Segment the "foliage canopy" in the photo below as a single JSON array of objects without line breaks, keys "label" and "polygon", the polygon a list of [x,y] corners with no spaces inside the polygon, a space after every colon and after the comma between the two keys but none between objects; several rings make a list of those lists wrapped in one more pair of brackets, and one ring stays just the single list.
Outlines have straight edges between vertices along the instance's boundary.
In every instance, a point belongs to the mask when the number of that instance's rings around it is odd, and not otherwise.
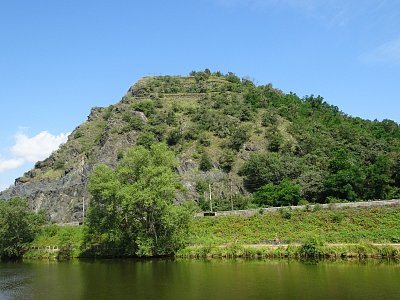
[{"label": "foliage canopy", "polygon": [[115,170],[101,164],[94,172],[90,179],[89,190],[92,196],[91,206],[87,221],[86,242],[90,244],[98,243],[103,255],[123,255],[150,256],[171,254],[184,244],[190,213],[182,206],[174,205],[175,193],[180,186],[177,176],[172,170],[177,164],[174,154],[165,144],[158,143],[152,145],[149,149],[139,146],[129,149]]}]

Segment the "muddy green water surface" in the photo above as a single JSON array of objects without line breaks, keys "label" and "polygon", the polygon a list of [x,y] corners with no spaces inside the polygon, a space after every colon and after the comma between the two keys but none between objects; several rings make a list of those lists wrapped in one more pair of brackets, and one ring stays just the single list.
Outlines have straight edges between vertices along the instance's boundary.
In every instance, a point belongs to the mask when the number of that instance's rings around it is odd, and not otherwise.
[{"label": "muddy green water surface", "polygon": [[291,260],[175,260],[155,259],[153,260],[75,260],[68,262],[35,261],[12,263],[0,263],[0,299],[175,299],[348,299],[400,299],[400,263],[380,260],[369,260],[364,262],[352,261],[326,261],[314,263]]}]

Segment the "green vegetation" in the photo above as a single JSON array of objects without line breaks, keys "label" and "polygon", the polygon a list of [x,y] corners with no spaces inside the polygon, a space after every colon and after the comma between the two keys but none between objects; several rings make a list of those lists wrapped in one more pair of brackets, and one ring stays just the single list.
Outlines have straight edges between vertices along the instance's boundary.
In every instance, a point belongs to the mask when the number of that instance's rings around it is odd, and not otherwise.
[{"label": "green vegetation", "polygon": [[261,206],[284,206],[297,205],[300,199],[301,199],[300,186],[293,183],[286,179],[285,179],[277,185],[275,185],[272,183],[267,184],[258,189],[254,196],[254,202]]},{"label": "green vegetation", "polygon": [[311,237],[315,238],[326,243],[398,243],[400,239],[400,229],[398,222],[400,215],[400,207],[392,207],[352,208],[338,209],[321,209],[317,207],[312,210],[290,210],[283,208],[277,212],[257,215],[251,217],[231,216],[212,218],[195,218],[190,227],[190,243],[196,245],[219,245],[232,243],[247,244],[258,244],[263,242],[261,241],[278,239],[290,242],[303,242]]},{"label": "green vegetation", "polygon": [[[342,112],[335,106],[329,104],[320,96],[309,95],[302,98],[293,93],[286,94],[269,84],[256,86],[248,77],[241,79],[232,72],[224,73],[207,70],[198,72],[194,71],[188,76],[159,76],[143,78],[132,87],[118,104],[105,108],[94,108],[87,121],[75,130],[66,144],[49,159],[38,163],[34,169],[18,180],[22,183],[37,179],[56,180],[85,165],[93,167],[104,161],[110,161],[110,165],[116,164],[110,157],[123,152],[133,145],[141,145],[148,149],[154,144],[161,142],[167,144],[177,157],[179,167],[183,166],[180,179],[186,186],[194,188],[184,195],[202,207],[204,195],[194,190],[198,178],[206,179],[213,188],[213,197],[217,202],[214,209],[225,209],[232,198],[246,197],[247,207],[288,205],[300,202],[323,203],[398,198],[400,194],[400,125],[390,120],[374,121],[351,117]],[[276,193],[280,194],[278,198],[271,196]]]},{"label": "green vegetation", "polygon": [[[196,218],[191,222],[190,229],[186,241],[190,246],[178,249],[175,255],[179,257],[246,257],[250,258],[265,257],[275,257],[312,258],[329,257],[333,258],[348,257],[362,258],[367,257],[399,257],[400,251],[400,246],[392,245],[400,243],[400,230],[398,224],[400,213],[400,207],[349,208],[336,210],[332,209],[321,209],[292,210],[284,207],[277,212],[247,217],[233,216],[212,218],[208,217]],[[61,227],[54,224],[43,228],[33,242],[29,245],[31,249],[25,253],[24,258],[58,258],[98,256],[102,255],[100,244],[88,245],[84,235],[85,227]],[[59,246],[60,252],[53,252],[46,250],[46,246]],[[268,245],[268,241],[276,241],[278,245]],[[288,246],[279,245],[279,243],[288,243]]]},{"label": "green vegetation", "polygon": [[[17,180],[18,184],[54,185],[54,181],[63,179],[67,193],[84,194],[83,189],[87,186],[92,196],[85,232],[76,233],[73,229],[47,229],[41,232],[38,243],[53,242],[62,248],[65,256],[78,255],[74,249],[82,255],[138,256],[169,255],[183,246],[188,235],[191,243],[201,245],[235,243],[246,245],[276,238],[305,243],[298,253],[302,256],[318,256],[319,249],[327,243],[398,242],[400,238],[397,224],[399,208],[359,209],[298,211],[285,208],[276,213],[250,217],[199,218],[194,221],[188,234],[189,213],[185,206],[176,202],[189,200],[196,205],[197,210],[210,210],[212,203],[213,210],[223,210],[304,204],[314,204],[396,198],[400,196],[400,125],[390,120],[374,121],[351,117],[342,112],[335,106],[326,103],[322,97],[312,95],[301,98],[293,93],[286,94],[269,84],[257,86],[247,78],[241,79],[232,72],[224,74],[207,70],[191,73],[189,77],[167,76],[145,77],[133,86],[118,104],[105,108],[94,108],[85,123],[76,128],[65,145],[47,159],[35,164],[35,168]],[[3,256],[19,256],[37,231],[36,224],[24,238],[15,250],[6,245],[8,238],[1,242]],[[6,213],[1,217],[3,229],[7,227],[10,208],[1,206]],[[57,205],[57,193],[45,194],[45,200]],[[20,205],[19,219],[27,217],[23,215],[24,208]],[[0,233],[7,236],[10,227]],[[10,237],[12,246],[18,243]]]},{"label": "green vegetation", "polygon": [[179,250],[176,256],[183,258],[248,258],[252,259],[257,258],[288,258],[305,259],[309,262],[325,258],[330,259],[353,258],[358,259],[375,258],[396,259],[400,258],[400,254],[399,247],[391,245],[356,244],[330,245],[306,241],[302,244],[291,244],[283,246],[257,245],[243,245],[235,243],[227,245],[216,246],[214,245],[192,246]]},{"label": "green vegetation", "polygon": [[30,211],[27,200],[15,198],[8,201],[0,201],[0,259],[13,259],[22,257],[30,242],[32,242],[36,235],[39,231],[40,227],[44,222],[44,213],[36,214]]},{"label": "green vegetation", "polygon": [[[30,243],[28,251],[24,252],[23,258],[45,258],[50,259],[54,258],[61,259],[65,259],[83,256],[83,227],[73,226],[61,226],[54,224],[48,224],[42,228],[34,240]],[[58,246],[57,251],[52,252],[46,247],[53,247]]]},{"label": "green vegetation", "polygon": [[93,248],[86,251],[95,251],[99,255],[124,256],[146,256],[169,255],[184,245],[187,232],[190,213],[184,206],[174,205],[175,194],[180,185],[177,177],[173,170],[177,163],[173,152],[169,150],[165,144],[154,144],[149,149],[139,146],[128,150],[115,171],[104,165],[98,166],[91,177],[89,184],[89,190],[92,195],[91,205],[87,219],[87,229],[85,233],[85,245]]}]

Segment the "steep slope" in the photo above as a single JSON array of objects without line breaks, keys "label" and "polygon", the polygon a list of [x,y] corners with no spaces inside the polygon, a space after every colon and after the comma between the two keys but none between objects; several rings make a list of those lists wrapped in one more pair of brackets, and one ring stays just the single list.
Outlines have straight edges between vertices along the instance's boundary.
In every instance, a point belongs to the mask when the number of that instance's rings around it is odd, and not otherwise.
[{"label": "steep slope", "polygon": [[[400,126],[392,121],[374,122],[350,117],[340,112],[338,108],[325,103],[321,97],[306,97],[301,99],[294,94],[285,94],[269,85],[256,87],[250,80],[241,80],[232,73],[225,75],[218,73],[211,74],[207,72],[195,72],[188,77],[172,76],[145,77],[132,86],[119,103],[106,108],[93,108],[87,120],[73,131],[64,145],[47,159],[36,163],[35,168],[15,180],[15,185],[0,194],[0,198],[27,197],[33,210],[46,209],[54,222],[82,221],[84,205],[89,206],[90,196],[86,190],[88,177],[100,162],[114,167],[127,148],[138,144],[146,147],[157,141],[165,141],[176,153],[180,163],[177,170],[184,188],[178,193],[177,201],[188,199],[196,201],[202,209],[207,209],[210,188],[217,209],[242,208],[251,204],[247,194],[268,183],[278,184],[286,178],[301,188],[301,197],[313,202],[324,202],[335,197],[348,200],[393,197],[399,194],[399,171]],[[343,190],[334,191],[331,180],[344,181],[340,176],[342,170],[353,170],[351,174],[344,174],[343,178],[361,176],[364,182],[342,182]],[[332,169],[334,160],[345,167],[336,170]],[[252,163],[266,168],[260,170],[252,169]],[[373,177],[374,172],[382,176],[378,178]],[[340,150],[345,154],[340,157]]]}]

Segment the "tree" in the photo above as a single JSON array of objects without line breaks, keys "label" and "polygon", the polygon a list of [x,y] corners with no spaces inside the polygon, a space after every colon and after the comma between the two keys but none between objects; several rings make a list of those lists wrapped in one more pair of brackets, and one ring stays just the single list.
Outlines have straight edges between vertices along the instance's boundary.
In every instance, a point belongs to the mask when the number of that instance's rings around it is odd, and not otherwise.
[{"label": "tree", "polygon": [[235,149],[233,150],[239,151],[243,144],[249,140],[250,136],[249,132],[249,128],[245,126],[240,126],[235,130],[230,138],[229,143],[230,148]]},{"label": "tree", "polygon": [[297,161],[293,157],[282,155],[280,153],[261,152],[257,153],[251,154],[250,158],[244,164],[238,174],[245,177],[244,182],[246,188],[250,191],[254,191],[266,184],[271,183],[278,184],[285,178],[292,178],[297,177],[298,168],[297,165]]},{"label": "tree", "polygon": [[29,243],[33,240],[43,224],[45,220],[43,212],[37,214],[31,211],[29,208],[28,202],[24,199],[19,198],[15,198],[8,201],[0,201],[0,258],[20,258],[26,250]]},{"label": "tree", "polygon": [[115,171],[104,165],[100,165],[94,172],[89,181],[89,191],[92,196],[91,206],[87,222],[88,226],[85,239],[88,244],[97,243],[102,246],[103,254],[122,256],[126,255],[149,256],[171,254],[183,245],[187,234],[190,213],[183,206],[174,205],[175,193],[180,186],[177,175],[172,170],[178,165],[173,152],[168,149],[166,144],[153,144],[149,149],[139,146],[129,149],[117,167]]},{"label": "tree", "polygon": [[219,159],[219,165],[222,170],[227,173],[229,173],[232,169],[232,167],[235,161],[236,157],[236,152],[230,149],[225,149]]},{"label": "tree", "polygon": [[390,171],[391,167],[389,159],[385,157],[379,157],[375,163],[369,166],[366,170],[366,176],[364,184],[365,193],[364,198],[369,199],[385,199],[390,191],[390,185],[392,182]]},{"label": "tree", "polygon": [[345,149],[340,149],[335,153],[334,157],[330,160],[329,164],[329,168],[330,173],[326,179],[325,186],[328,196],[332,196],[341,199],[345,199],[351,201],[356,201],[360,196],[360,192],[362,187],[363,179],[364,175],[361,169],[352,159],[349,153]]},{"label": "tree", "polygon": [[254,195],[254,201],[260,206],[264,205],[271,206],[280,206],[297,205],[301,198],[300,186],[289,181],[291,180],[285,179],[278,184],[270,183],[261,187],[257,191]]},{"label": "tree", "polygon": [[325,191],[324,186],[325,178],[326,174],[322,170],[310,169],[311,170],[306,170],[302,172],[300,176],[296,179],[296,183],[298,183],[301,187],[301,194],[303,198],[310,202],[319,202],[317,203],[323,202],[324,198],[323,197]]},{"label": "tree", "polygon": [[213,165],[211,160],[207,152],[203,152],[200,158],[199,167],[200,170],[206,172],[212,169]]}]

